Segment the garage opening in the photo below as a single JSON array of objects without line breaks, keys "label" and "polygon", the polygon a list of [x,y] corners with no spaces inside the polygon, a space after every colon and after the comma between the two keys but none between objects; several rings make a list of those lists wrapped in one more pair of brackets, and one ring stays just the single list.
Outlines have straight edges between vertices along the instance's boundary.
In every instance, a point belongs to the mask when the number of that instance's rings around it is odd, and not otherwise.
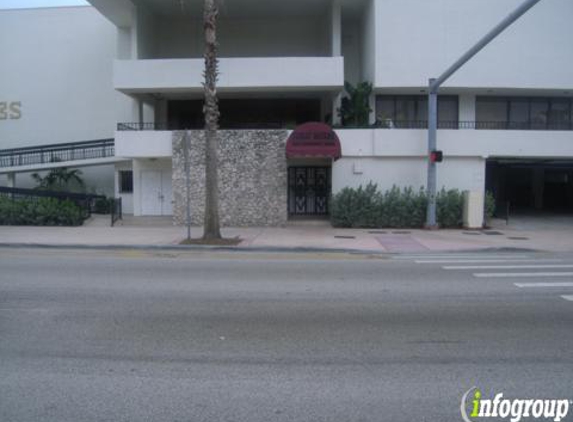
[{"label": "garage opening", "polygon": [[496,200],[497,216],[505,218],[508,212],[514,215],[568,214],[573,216],[573,161],[557,160],[531,160],[503,159],[488,159],[486,171],[486,190],[493,193]]}]

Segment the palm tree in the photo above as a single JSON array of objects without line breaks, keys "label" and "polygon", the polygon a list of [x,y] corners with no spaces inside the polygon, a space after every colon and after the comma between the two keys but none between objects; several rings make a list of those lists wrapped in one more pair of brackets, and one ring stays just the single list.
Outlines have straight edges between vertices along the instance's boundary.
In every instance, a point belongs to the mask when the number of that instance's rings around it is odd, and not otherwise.
[{"label": "palm tree", "polygon": [[206,193],[203,239],[207,241],[221,239],[219,215],[217,155],[218,140],[217,129],[220,115],[217,96],[216,85],[218,74],[217,43],[217,35],[216,30],[218,14],[218,7],[217,0],[205,0],[203,17],[205,40],[205,50],[204,54],[205,64],[205,74],[204,91],[205,101],[204,105],[206,152],[206,179],[205,183]]},{"label": "palm tree", "polygon": [[82,174],[81,170],[76,169],[70,170],[65,167],[52,169],[46,176],[42,177],[37,173],[33,173],[31,176],[38,185],[35,189],[55,191],[77,191],[82,192],[85,188],[85,184],[81,176]]}]

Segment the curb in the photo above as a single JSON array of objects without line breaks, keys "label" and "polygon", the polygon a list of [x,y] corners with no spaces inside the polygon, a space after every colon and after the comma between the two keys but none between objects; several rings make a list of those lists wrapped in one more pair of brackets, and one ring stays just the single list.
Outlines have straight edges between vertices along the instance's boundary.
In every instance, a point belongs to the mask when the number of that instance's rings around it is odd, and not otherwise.
[{"label": "curb", "polygon": [[326,254],[330,253],[360,255],[396,256],[403,255],[426,255],[456,253],[461,254],[468,253],[525,253],[542,253],[547,251],[537,249],[504,247],[494,247],[458,250],[430,250],[423,252],[386,252],[378,250],[335,248],[303,247],[275,247],[271,246],[265,247],[252,247],[208,245],[118,245],[111,244],[103,245],[75,244],[53,244],[31,243],[0,243],[0,248],[6,249],[10,248],[21,249],[52,249],[59,250],[70,249],[93,250],[162,250],[185,251],[202,251],[225,252],[248,253],[321,253]]}]

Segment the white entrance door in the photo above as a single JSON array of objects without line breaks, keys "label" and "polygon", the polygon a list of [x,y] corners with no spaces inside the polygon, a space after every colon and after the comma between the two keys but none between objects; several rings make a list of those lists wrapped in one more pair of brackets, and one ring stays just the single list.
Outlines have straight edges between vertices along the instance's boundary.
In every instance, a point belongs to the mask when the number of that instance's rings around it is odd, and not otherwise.
[{"label": "white entrance door", "polygon": [[141,176],[142,204],[141,202],[142,215],[147,216],[153,216],[172,215],[172,191],[171,170],[142,170]]},{"label": "white entrance door", "polygon": [[161,171],[149,170],[145,170],[141,172],[141,179],[142,201],[141,205],[142,215],[147,216],[151,216],[162,215],[161,188],[162,188],[161,179]]}]

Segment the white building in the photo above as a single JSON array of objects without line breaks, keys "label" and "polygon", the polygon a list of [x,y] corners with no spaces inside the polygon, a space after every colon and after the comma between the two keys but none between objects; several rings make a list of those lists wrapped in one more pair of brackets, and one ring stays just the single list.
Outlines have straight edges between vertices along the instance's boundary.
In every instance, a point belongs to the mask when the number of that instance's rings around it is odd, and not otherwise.
[{"label": "white building", "polygon": [[[230,152],[224,178],[223,212],[228,224],[280,224],[291,215],[328,213],[323,199],[345,187],[375,182],[384,190],[394,185],[419,187],[426,185],[427,157],[426,89],[429,77],[436,77],[519,4],[521,0],[237,0],[224,2],[219,24],[221,123],[224,137],[253,146],[262,129],[271,129],[268,153]],[[8,68],[0,82],[0,104],[19,102],[20,118],[0,120],[0,148],[115,137],[115,195],[123,197],[125,210],[136,215],[171,215],[182,202],[175,147],[181,140],[176,130],[202,128],[202,0],[91,0],[92,7],[0,12],[0,32],[10,34],[12,42],[0,44],[0,52]],[[510,201],[514,206],[548,209],[573,209],[573,50],[569,44],[573,36],[573,3],[569,0],[543,0],[450,79],[440,91],[438,145],[445,155],[438,172],[438,186],[483,192],[492,189],[500,202]],[[342,149],[341,158],[276,156],[286,142],[290,130],[307,121],[335,121],[345,79],[354,84],[365,80],[373,84],[371,128],[336,130]],[[260,202],[271,213],[252,217],[251,202]],[[110,178],[113,171],[108,166],[98,173]],[[191,194],[197,203],[201,197],[199,188]],[[246,176],[232,172],[240,168]]]}]

